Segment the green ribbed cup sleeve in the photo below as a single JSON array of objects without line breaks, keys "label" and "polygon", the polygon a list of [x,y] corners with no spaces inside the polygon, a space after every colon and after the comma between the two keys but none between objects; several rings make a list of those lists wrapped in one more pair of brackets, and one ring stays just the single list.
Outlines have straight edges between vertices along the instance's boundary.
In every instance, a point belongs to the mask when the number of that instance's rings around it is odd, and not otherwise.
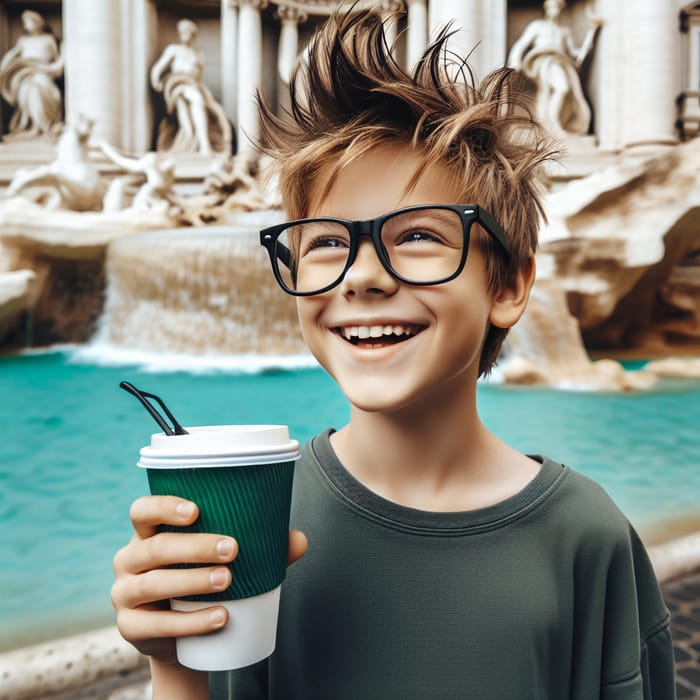
[{"label": "green ribbed cup sleeve", "polygon": [[[251,597],[274,589],[283,581],[287,568],[289,523],[294,462],[283,462],[263,465],[207,468],[147,469],[150,488],[152,495],[175,495],[191,500],[199,506],[200,516],[194,524],[186,527],[162,526],[163,531],[225,534],[234,537],[240,546],[238,556],[229,566],[232,572],[232,582],[227,590],[219,593],[187,597],[185,600],[216,601]],[[201,564],[181,564],[177,568],[205,566]]]}]

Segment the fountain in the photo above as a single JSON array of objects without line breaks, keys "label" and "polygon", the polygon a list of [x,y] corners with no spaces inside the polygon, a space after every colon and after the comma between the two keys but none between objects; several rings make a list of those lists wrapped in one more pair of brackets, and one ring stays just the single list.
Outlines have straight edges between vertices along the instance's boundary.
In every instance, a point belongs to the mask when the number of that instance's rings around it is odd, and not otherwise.
[{"label": "fountain", "polygon": [[[659,374],[698,374],[695,362],[653,363],[647,372],[626,372],[618,362],[589,359],[591,348],[602,355],[629,352],[645,358],[673,355],[700,342],[700,313],[695,304],[687,272],[699,248],[694,221],[700,199],[700,177],[694,165],[700,161],[700,139],[673,147],[646,160],[630,160],[557,188],[545,197],[550,222],[542,230],[537,279],[527,313],[509,336],[501,374],[506,382],[625,390],[649,388]],[[256,235],[259,228],[282,219],[279,208],[242,212],[247,193],[257,202],[265,202],[248,182],[246,193],[239,183],[230,193],[221,189],[217,207],[211,207],[212,199],[192,197],[190,210],[208,210],[217,225],[174,228],[162,225],[162,213],[128,210],[116,213],[142,228],[108,232],[109,213],[58,212],[64,217],[88,217],[95,227],[76,241],[45,228],[40,232],[36,210],[24,207],[29,218],[18,232],[21,211],[11,199],[2,213],[12,224],[3,237],[27,268],[37,270],[36,260],[69,259],[99,266],[106,247],[106,299],[95,342],[140,351],[189,355],[298,355],[306,352],[297,328],[294,302],[278,292]],[[31,276],[25,274],[23,292],[25,300]],[[227,210],[227,197],[237,204]],[[190,220],[206,219],[201,212]]]},{"label": "fountain", "polygon": [[[592,345],[608,351],[635,350],[642,355],[674,354],[672,340],[685,334],[690,343],[697,334],[694,312],[685,311],[686,325],[668,300],[660,310],[659,294],[674,299],[672,286],[682,264],[699,248],[693,222],[700,191],[700,176],[693,167],[700,157],[700,140],[677,146],[647,161],[628,162],[570,183],[546,196],[550,220],[543,230],[538,258],[538,276],[527,312],[509,336],[501,374],[506,382],[621,390],[648,389],[660,374],[696,373],[690,360],[683,369],[658,363],[646,371],[627,372],[614,360],[591,361],[588,351]],[[277,291],[255,231],[283,216],[279,209],[248,214],[228,216],[233,226],[162,231],[123,238],[110,245],[107,266],[109,287],[99,339],[110,344],[157,352],[240,354],[292,354],[305,352],[297,327],[293,302]]]},{"label": "fountain", "polygon": [[[25,199],[8,200],[0,206],[0,349],[4,338],[18,338],[18,328],[28,327],[26,315],[31,314],[32,344],[92,340],[91,345],[156,354],[197,355],[214,363],[218,357],[265,354],[273,366],[283,358],[306,353],[297,328],[294,300],[280,293],[270,273],[256,230],[284,215],[278,210],[266,210],[264,198],[259,198],[251,216],[231,213],[220,201],[205,198],[183,216],[170,216],[170,211],[52,211]],[[619,163],[594,175],[575,180],[547,195],[550,224],[542,231],[538,276],[527,314],[509,336],[501,374],[510,383],[634,390],[649,387],[660,374],[700,374],[700,360],[659,360],[645,372],[626,372],[616,361],[590,361],[589,350],[602,357],[617,356],[623,351],[642,357],[663,356],[698,347],[700,341],[700,306],[694,281],[700,140],[680,145],[645,160],[623,151],[632,139],[606,144],[621,153],[619,158],[594,151],[595,136],[585,136],[590,159]],[[697,569],[699,545],[697,534],[678,541],[673,546],[651,547],[651,554],[661,580]],[[45,655],[62,661],[49,671],[27,664],[26,653],[9,660],[9,668],[28,668],[21,680],[28,696],[36,691],[33,670],[45,678],[73,675],[71,669],[84,669],[80,654],[74,664],[48,646]],[[234,198],[246,208],[239,180],[244,183],[248,174],[245,167],[242,174],[225,158],[219,162],[223,189],[230,188],[229,207]],[[105,643],[105,668],[143,663],[111,635]],[[68,61],[76,103],[96,93],[94,81],[80,80],[79,62]],[[610,92],[617,107],[623,71],[611,60],[612,41],[600,61],[610,67]],[[190,187],[205,174],[203,160],[189,159],[190,175],[183,175],[181,157],[178,183]],[[104,99],[98,116],[118,115],[128,132],[127,105]],[[658,105],[673,102],[657,90],[660,81],[650,77],[651,88],[646,92],[630,79],[629,93],[652,95]],[[251,32],[241,34],[254,67],[258,43]],[[636,42],[660,66],[665,58],[646,42]],[[635,122],[619,130],[635,132],[636,122],[620,110],[620,121]],[[101,50],[105,66],[120,64],[115,56]],[[598,126],[609,116],[599,104],[595,115]],[[115,174],[113,165],[100,161],[100,174]],[[639,122],[649,121],[654,109],[639,110]],[[130,56],[134,67],[131,82],[139,69],[139,55]],[[602,40],[614,35],[619,25],[611,24]],[[238,8],[221,6],[229,19]],[[82,648],[95,649],[93,640],[79,642]],[[483,46],[497,42],[485,31]],[[120,197],[134,181],[125,177]],[[610,3],[606,13],[625,15]],[[138,90],[121,90],[131,101]],[[654,36],[664,37],[663,28],[652,27]],[[66,47],[80,45],[80,32]],[[237,43],[222,40],[222,52]],[[112,80],[115,94],[123,87],[120,81]],[[83,12],[92,12],[93,3],[84,3]],[[130,14],[137,29],[138,11]],[[433,9],[451,4],[432,2]]]},{"label": "fountain", "polygon": [[[296,307],[293,299],[280,293],[270,273],[265,250],[259,245],[256,227],[238,225],[166,230],[119,239],[110,246],[106,265],[108,281],[105,308],[96,341],[118,347],[157,352],[204,355],[256,354],[269,355],[296,355],[306,353],[296,322]],[[279,220],[280,212],[268,212],[268,217]]]}]

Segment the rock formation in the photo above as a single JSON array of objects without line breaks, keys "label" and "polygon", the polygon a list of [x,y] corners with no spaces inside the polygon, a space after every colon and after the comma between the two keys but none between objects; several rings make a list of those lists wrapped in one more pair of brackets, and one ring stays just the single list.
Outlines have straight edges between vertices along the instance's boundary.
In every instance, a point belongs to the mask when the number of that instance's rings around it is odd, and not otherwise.
[{"label": "rock formation", "polygon": [[[508,343],[512,354],[503,371],[514,381],[558,381],[605,386],[606,380],[587,360],[584,348],[597,354],[629,352],[643,358],[673,354],[686,347],[700,347],[700,299],[695,293],[700,285],[696,256],[700,249],[700,170],[700,139],[674,147],[650,160],[624,163],[568,184],[547,197],[549,223],[542,231],[538,256],[538,276],[532,302],[522,322],[516,326]],[[624,388],[630,377],[618,372],[620,378],[610,388]],[[602,375],[611,371],[603,364]]]},{"label": "rock formation", "polygon": [[33,270],[25,269],[20,269],[15,271],[5,272],[0,272],[0,339],[17,330],[19,317],[32,305],[32,294],[36,274]]}]

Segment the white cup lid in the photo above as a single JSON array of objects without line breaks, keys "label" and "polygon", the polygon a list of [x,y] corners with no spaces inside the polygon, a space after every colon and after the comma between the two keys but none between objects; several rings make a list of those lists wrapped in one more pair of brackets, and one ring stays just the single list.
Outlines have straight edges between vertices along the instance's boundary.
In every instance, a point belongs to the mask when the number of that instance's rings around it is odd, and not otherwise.
[{"label": "white cup lid", "polygon": [[151,445],[141,448],[138,466],[148,468],[223,467],[283,462],[297,460],[300,454],[298,441],[290,439],[288,427],[283,425],[223,425],[219,426],[207,426],[187,427],[188,435],[167,435],[161,432],[151,435]]}]

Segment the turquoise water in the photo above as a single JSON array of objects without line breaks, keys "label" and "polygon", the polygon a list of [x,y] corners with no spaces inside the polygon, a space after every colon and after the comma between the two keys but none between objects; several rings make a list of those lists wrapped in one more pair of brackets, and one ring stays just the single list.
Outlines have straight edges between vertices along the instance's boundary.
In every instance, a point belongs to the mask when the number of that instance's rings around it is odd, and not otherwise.
[{"label": "turquoise water", "polygon": [[[0,357],[0,619],[0,650],[114,623],[109,598],[112,556],[131,537],[127,511],[132,500],[147,491],[144,472],[134,466],[139,449],[157,428],[133,397],[117,388],[123,378],[164,397],[182,424],[254,422],[286,422],[294,436],[303,441],[328,425],[341,426],[348,414],[341,394],[321,370],[271,371],[255,374],[144,373],[132,367],[102,367],[72,362],[70,352]],[[675,381],[666,383],[660,391],[635,394],[578,393],[481,385],[479,392],[480,409],[486,424],[522,451],[544,453],[572,466],[602,483],[636,525],[643,529],[658,521],[691,516],[700,510],[700,450],[697,427],[700,423],[700,383]]]}]

